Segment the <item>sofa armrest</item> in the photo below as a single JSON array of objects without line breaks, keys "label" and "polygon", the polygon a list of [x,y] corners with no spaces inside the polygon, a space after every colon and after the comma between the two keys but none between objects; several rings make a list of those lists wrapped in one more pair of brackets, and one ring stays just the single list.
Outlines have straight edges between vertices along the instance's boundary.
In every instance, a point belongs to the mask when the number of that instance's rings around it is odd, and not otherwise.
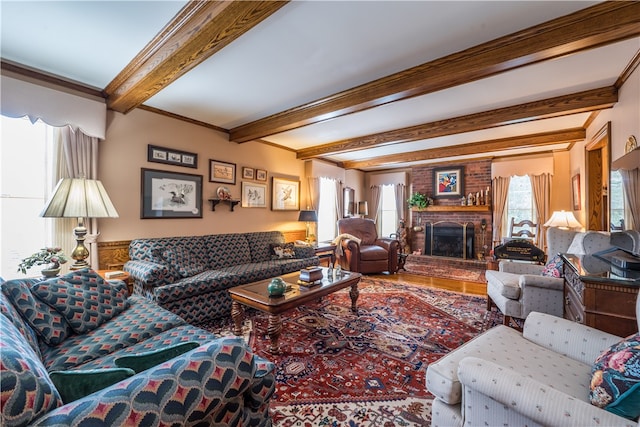
[{"label": "sofa armrest", "polygon": [[34,425],[69,425],[92,424],[92,420],[111,425],[178,425],[207,424],[212,425],[219,416],[224,418],[226,425],[241,425],[243,419],[254,417],[257,408],[265,407],[275,388],[274,365],[256,357],[242,339],[229,337],[215,340],[159,365],[124,380],[109,387],[51,411],[38,419]]},{"label": "sofa armrest", "polygon": [[523,292],[526,292],[526,287],[534,287],[543,288],[562,291],[564,287],[564,279],[560,278],[537,275],[524,274],[519,277],[519,285]]},{"label": "sofa armrest", "polygon": [[543,313],[531,312],[526,320],[523,331],[524,338],[541,346],[579,361],[583,363],[591,365],[602,352],[623,338],[569,320]]},{"label": "sofa armrest", "polygon": [[[458,377],[462,383],[465,396],[468,389],[476,391],[501,403],[506,407],[528,418],[541,425],[556,425],[580,427],[590,425],[623,426],[637,426],[636,422],[620,417],[548,386],[538,381],[492,362],[473,357],[468,357],[461,360],[458,369]],[[473,403],[467,402],[467,407]]]},{"label": "sofa armrest", "polygon": [[518,262],[506,261],[502,260],[499,264],[499,271],[504,272],[519,274],[541,275],[544,269],[544,266],[536,264],[525,262]]},{"label": "sofa armrest", "polygon": [[381,237],[377,239],[374,243],[375,244],[384,248],[388,251],[390,251],[394,250],[397,252],[399,246],[399,242],[397,239]]},{"label": "sofa armrest", "polygon": [[147,261],[135,260],[125,262],[123,269],[131,275],[129,276],[146,288],[151,288],[173,283],[175,278],[167,265]]}]

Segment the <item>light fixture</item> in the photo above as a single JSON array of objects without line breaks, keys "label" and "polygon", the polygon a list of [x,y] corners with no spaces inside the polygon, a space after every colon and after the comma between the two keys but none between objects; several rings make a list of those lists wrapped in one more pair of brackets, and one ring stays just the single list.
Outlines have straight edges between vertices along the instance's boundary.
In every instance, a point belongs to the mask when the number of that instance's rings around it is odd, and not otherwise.
[{"label": "light fixture", "polygon": [[86,260],[90,254],[84,243],[87,230],[84,224],[84,218],[117,218],[118,214],[101,182],[97,180],[64,178],[59,181],[41,213],[40,217],[57,218],[78,217],[78,226],[74,229],[77,245],[71,253],[71,258],[77,261],[69,269],[74,270],[90,267]]},{"label": "light fixture", "polygon": [[298,221],[302,221],[306,222],[306,242],[311,244],[310,225],[311,222],[317,222],[317,215],[315,210],[300,210]]},{"label": "light fixture", "polygon": [[366,201],[362,201],[358,202],[358,214],[362,217],[364,217],[368,215],[368,202]]},{"label": "light fixture", "polygon": [[582,225],[575,217],[572,212],[567,212],[563,210],[561,211],[555,211],[549,220],[543,224],[546,227],[556,227],[562,229],[571,229],[575,228],[582,227]]}]

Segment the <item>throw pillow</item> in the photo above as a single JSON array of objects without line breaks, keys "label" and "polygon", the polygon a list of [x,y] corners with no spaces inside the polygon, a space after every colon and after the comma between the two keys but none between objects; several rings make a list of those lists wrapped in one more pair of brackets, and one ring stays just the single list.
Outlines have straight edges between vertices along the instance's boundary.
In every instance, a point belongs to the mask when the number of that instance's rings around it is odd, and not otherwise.
[{"label": "throw pillow", "polygon": [[181,247],[176,247],[164,250],[162,253],[162,258],[176,270],[181,277],[190,277],[200,273],[206,270],[207,266],[201,261],[197,255],[187,248]]},{"label": "throw pillow", "polygon": [[[60,313],[37,298],[33,297],[29,284],[34,282],[27,280],[19,279],[17,280],[10,280],[2,285],[5,294],[15,308],[19,310],[20,314],[42,340],[49,346],[54,346],[60,343],[74,333],[66,320]],[[58,280],[54,278],[49,280]]]},{"label": "throw pillow", "polygon": [[608,411],[635,421],[640,415],[640,332],[613,345],[596,359],[592,372],[590,396],[591,403]]},{"label": "throw pillow", "polygon": [[136,374],[133,370],[125,368],[104,368],[106,369],[84,370],[60,371],[54,371],[50,373],[50,377],[56,388],[60,394],[64,403],[66,404],[108,387]]},{"label": "throw pillow", "polygon": [[92,270],[87,269],[68,274],[58,279],[52,279],[36,284],[32,289],[33,295],[53,308],[63,316],[75,332],[81,334],[92,330],[121,313],[129,306],[126,289],[119,281],[116,287],[106,282]]},{"label": "throw pillow", "polygon": [[195,342],[188,342],[173,346],[148,352],[127,356],[122,356],[115,359],[115,365],[120,368],[128,368],[138,373],[158,365],[176,357],[193,349],[197,348],[199,344]]},{"label": "throw pillow", "polygon": [[0,381],[2,385],[1,412],[0,419],[3,425],[28,425],[39,417],[63,404],[59,393],[53,384],[43,364],[13,323],[3,315],[0,315],[0,331],[2,331],[2,338],[0,342]]},{"label": "throw pillow", "polygon": [[549,261],[548,261],[543,270],[542,276],[559,278],[563,277],[563,263],[562,259],[560,255],[556,255]]},{"label": "throw pillow", "polygon": [[295,257],[295,248],[294,243],[271,243],[269,247],[270,247],[270,253],[272,259],[291,259]]}]

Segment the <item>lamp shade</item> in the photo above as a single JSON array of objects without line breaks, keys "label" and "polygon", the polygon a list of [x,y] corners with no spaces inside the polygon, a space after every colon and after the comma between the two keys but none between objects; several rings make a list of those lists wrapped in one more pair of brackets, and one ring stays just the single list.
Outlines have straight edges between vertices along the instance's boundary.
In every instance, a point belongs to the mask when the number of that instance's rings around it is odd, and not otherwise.
[{"label": "lamp shade", "polygon": [[317,215],[315,210],[301,210],[299,214],[299,216],[298,221],[315,222],[317,222]]},{"label": "lamp shade", "polygon": [[543,224],[546,227],[556,227],[565,229],[582,227],[582,225],[575,217],[572,212],[568,212],[564,211],[555,211],[549,220]]},{"label": "lamp shade", "polygon": [[368,215],[368,202],[366,201],[361,201],[359,202],[358,203],[358,214],[363,215]]},{"label": "lamp shade", "polygon": [[65,178],[59,181],[41,213],[40,217],[61,218],[65,217],[86,218],[117,218],[118,214],[101,182],[97,180]]}]

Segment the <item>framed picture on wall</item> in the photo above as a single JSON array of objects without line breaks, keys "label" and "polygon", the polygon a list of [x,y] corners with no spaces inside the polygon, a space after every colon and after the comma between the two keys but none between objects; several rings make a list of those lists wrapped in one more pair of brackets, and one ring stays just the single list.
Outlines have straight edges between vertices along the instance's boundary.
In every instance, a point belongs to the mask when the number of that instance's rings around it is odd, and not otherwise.
[{"label": "framed picture on wall", "polygon": [[197,154],[148,144],[148,161],[151,162],[167,164],[188,167],[193,168],[197,168]]},{"label": "framed picture on wall", "polygon": [[271,210],[300,210],[299,205],[299,199],[300,183],[298,180],[294,180],[282,178],[275,178],[274,176],[272,184],[272,201]]},{"label": "framed picture on wall", "polygon": [[242,175],[243,179],[249,179],[253,180],[254,179],[255,171],[253,168],[245,167],[243,167],[242,170]]},{"label": "framed picture on wall", "polygon": [[573,210],[581,210],[581,205],[580,182],[580,174],[577,174],[572,177],[572,198]]},{"label": "framed picture on wall", "polygon": [[434,197],[439,198],[460,197],[464,194],[463,185],[464,171],[463,167],[457,167],[455,168],[444,168],[434,169],[434,174],[433,178],[434,184]]},{"label": "framed picture on wall", "polygon": [[243,181],[241,185],[242,189],[241,206],[247,208],[266,208],[267,204],[266,200],[267,186],[266,184],[255,183]]},{"label": "framed picture on wall", "polygon": [[141,218],[146,219],[169,218],[202,218],[202,175],[178,173],[142,168]]},{"label": "framed picture on wall", "polygon": [[256,180],[261,181],[267,181],[267,171],[265,170],[257,169],[256,172]]},{"label": "framed picture on wall", "polygon": [[217,182],[226,183],[230,184],[235,185],[236,181],[236,164],[234,163],[227,162],[210,159],[209,182]]}]

